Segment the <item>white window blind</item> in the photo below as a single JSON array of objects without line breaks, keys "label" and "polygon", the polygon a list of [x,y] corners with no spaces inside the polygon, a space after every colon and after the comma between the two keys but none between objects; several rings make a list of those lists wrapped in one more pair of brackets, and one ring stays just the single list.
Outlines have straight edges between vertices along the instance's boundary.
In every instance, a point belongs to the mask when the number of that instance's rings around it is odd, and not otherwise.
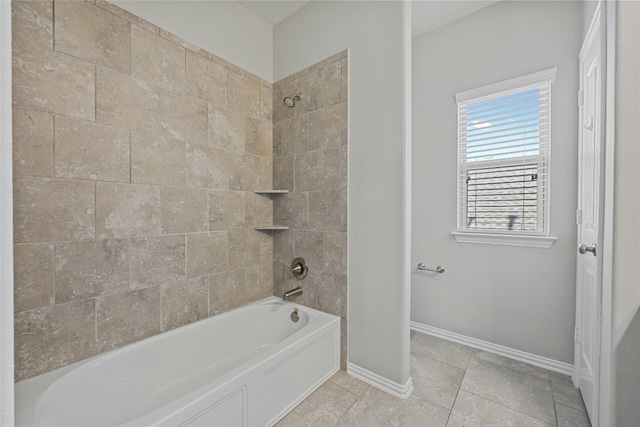
[{"label": "white window blind", "polygon": [[548,233],[550,128],[550,87],[555,73],[553,69],[455,95],[458,100],[458,230],[463,232],[544,235]]}]

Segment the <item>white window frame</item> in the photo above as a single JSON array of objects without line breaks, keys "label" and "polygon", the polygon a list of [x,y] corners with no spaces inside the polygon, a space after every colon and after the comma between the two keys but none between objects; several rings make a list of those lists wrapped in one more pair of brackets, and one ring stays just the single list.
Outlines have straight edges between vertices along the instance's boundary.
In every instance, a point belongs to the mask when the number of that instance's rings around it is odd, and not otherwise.
[{"label": "white window frame", "polygon": [[[466,200],[466,191],[460,182],[461,172],[470,169],[462,165],[457,166],[457,195],[456,199],[457,209],[457,230],[451,233],[458,243],[467,243],[548,248],[554,243],[557,237],[549,236],[550,228],[550,214],[551,208],[550,199],[550,170],[551,158],[550,154],[551,130],[551,100],[549,91],[549,152],[545,160],[547,173],[546,185],[542,187],[545,192],[546,211],[543,218],[544,224],[544,231],[537,233],[519,233],[497,230],[489,232],[478,230],[470,230],[460,226],[461,211],[461,203]],[[552,68],[546,70],[487,85],[455,94],[455,99],[458,104],[467,102],[490,96],[495,96],[509,91],[522,90],[534,86],[544,84],[551,84],[555,79],[557,68]],[[483,162],[483,165],[489,166],[494,162]],[[498,164],[506,164],[497,160],[494,165]],[[456,121],[459,129],[461,124]],[[539,212],[543,208],[539,207]],[[459,143],[459,137],[456,142]]]}]

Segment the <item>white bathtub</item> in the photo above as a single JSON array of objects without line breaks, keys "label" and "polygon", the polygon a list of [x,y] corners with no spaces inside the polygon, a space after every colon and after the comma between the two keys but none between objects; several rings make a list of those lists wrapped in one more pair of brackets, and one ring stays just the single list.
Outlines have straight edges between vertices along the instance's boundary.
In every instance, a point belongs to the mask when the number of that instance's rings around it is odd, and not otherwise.
[{"label": "white bathtub", "polygon": [[[338,370],[340,357],[340,318],[272,297],[247,306],[164,333],[113,351],[16,383],[16,422],[18,426],[82,426],[263,426],[275,423]],[[300,320],[295,323],[289,318],[294,308],[298,308]]]}]

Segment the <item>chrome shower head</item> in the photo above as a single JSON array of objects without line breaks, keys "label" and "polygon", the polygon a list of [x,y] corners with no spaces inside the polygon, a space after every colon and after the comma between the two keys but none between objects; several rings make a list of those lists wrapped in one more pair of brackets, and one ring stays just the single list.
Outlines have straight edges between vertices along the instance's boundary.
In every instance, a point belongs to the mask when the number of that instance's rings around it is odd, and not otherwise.
[{"label": "chrome shower head", "polygon": [[284,103],[286,106],[291,108],[291,107],[295,106],[295,101],[296,99],[300,100],[301,98],[302,93],[297,93],[292,96],[284,98]]}]

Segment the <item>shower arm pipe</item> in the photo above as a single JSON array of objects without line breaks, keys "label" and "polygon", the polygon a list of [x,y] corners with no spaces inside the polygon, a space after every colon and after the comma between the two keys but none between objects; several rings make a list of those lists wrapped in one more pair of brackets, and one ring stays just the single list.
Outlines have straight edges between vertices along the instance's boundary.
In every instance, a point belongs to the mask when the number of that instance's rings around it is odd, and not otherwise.
[{"label": "shower arm pipe", "polygon": [[296,99],[300,100],[302,95],[301,91],[291,96],[287,97],[285,97],[283,101],[286,106],[291,108],[295,106],[295,103]]}]

